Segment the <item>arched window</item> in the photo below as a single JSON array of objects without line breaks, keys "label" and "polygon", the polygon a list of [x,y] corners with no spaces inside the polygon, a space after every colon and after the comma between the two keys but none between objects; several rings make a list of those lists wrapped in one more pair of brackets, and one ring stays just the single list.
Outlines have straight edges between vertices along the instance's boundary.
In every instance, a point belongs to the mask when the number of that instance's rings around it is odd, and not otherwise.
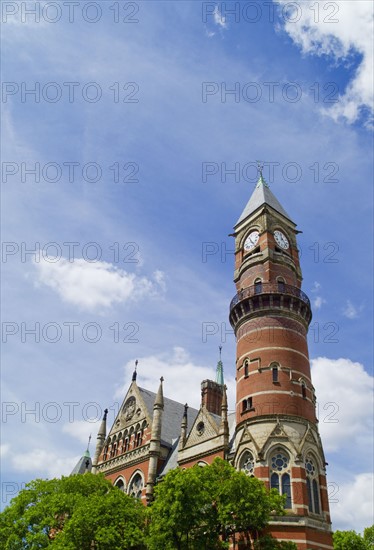
[{"label": "arched window", "polygon": [[129,439],[127,436],[124,442],[124,452],[127,452],[129,449]]},{"label": "arched window", "polygon": [[244,363],[244,376],[247,377],[248,377],[249,373],[249,362],[247,358]]},{"label": "arched window", "polygon": [[108,446],[105,446],[104,448],[103,457],[104,462],[107,458],[108,448]]},{"label": "arched window", "polygon": [[253,401],[252,397],[247,397],[249,398],[244,399],[242,403],[242,412],[249,411],[253,409]]},{"label": "arched window", "polygon": [[302,395],[303,399],[306,399],[306,386],[304,381],[302,381],[301,384]]},{"label": "arched window", "polygon": [[125,490],[125,484],[124,482],[120,477],[115,483],[114,485],[119,489],[124,492]]},{"label": "arched window", "polygon": [[290,473],[289,457],[283,449],[278,449],[271,457],[270,465],[271,473],[270,480],[271,488],[277,489],[279,493],[286,496],[285,508],[289,510],[292,506],[291,489],[291,480]]},{"label": "arched window", "polygon": [[252,453],[248,451],[245,451],[242,456],[240,460],[239,466],[240,470],[247,474],[251,476],[253,476],[254,468],[254,459]]},{"label": "arched window", "polygon": [[278,383],[278,365],[274,364],[272,367],[272,379],[273,383]]},{"label": "arched window", "polygon": [[136,447],[140,446],[142,443],[142,431],[139,431],[136,435]]},{"label": "arched window", "polygon": [[308,505],[309,511],[316,514],[320,514],[320,498],[319,493],[318,472],[315,461],[311,455],[307,455],[305,462],[306,480],[308,499]]},{"label": "arched window", "polygon": [[262,292],[262,283],[261,279],[256,279],[254,283],[255,290],[255,294],[261,294]]},{"label": "arched window", "polygon": [[283,278],[278,278],[277,281],[278,287],[278,291],[283,293],[285,290],[285,282]]},{"label": "arched window", "polygon": [[144,482],[142,477],[140,473],[137,473],[133,478],[130,484],[129,489],[129,495],[130,495],[136,498],[140,499],[142,495],[142,491],[144,487]]}]

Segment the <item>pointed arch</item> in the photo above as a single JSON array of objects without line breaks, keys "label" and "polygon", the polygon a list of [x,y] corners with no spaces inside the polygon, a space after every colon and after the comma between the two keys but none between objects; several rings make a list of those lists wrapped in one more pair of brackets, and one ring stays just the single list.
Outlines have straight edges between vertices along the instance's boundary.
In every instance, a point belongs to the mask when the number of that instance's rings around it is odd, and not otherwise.
[{"label": "pointed arch", "polygon": [[126,482],[125,478],[121,475],[117,477],[114,483],[114,486],[121,490],[121,491],[126,492]]},{"label": "pointed arch", "polygon": [[249,360],[247,357],[244,361],[243,366],[244,364],[244,376],[246,379],[249,375]]},{"label": "pointed arch", "polygon": [[283,446],[278,445],[270,450],[269,455],[270,483],[271,488],[277,489],[280,494],[286,495],[285,508],[290,510],[292,506],[291,471],[290,464],[291,460],[289,452],[285,450]]},{"label": "pointed arch", "polygon": [[307,490],[308,500],[308,506],[309,512],[320,515],[321,511],[321,502],[319,482],[319,468],[317,459],[315,457],[314,453],[310,452],[305,455],[304,465],[305,469]]},{"label": "pointed arch", "polygon": [[143,472],[140,470],[136,470],[130,479],[128,486],[128,490],[127,491],[129,495],[139,499],[142,497],[142,492],[143,490],[145,485],[144,476]]},{"label": "pointed arch", "polygon": [[254,470],[255,462],[254,457],[251,451],[247,449],[245,450],[244,450],[240,456],[238,463],[239,467],[239,470],[242,471],[248,475],[253,476],[254,476]]},{"label": "pointed arch", "polygon": [[270,367],[272,374],[272,381],[275,385],[276,384],[280,381],[278,380],[279,376],[279,364],[275,362],[271,364]]}]

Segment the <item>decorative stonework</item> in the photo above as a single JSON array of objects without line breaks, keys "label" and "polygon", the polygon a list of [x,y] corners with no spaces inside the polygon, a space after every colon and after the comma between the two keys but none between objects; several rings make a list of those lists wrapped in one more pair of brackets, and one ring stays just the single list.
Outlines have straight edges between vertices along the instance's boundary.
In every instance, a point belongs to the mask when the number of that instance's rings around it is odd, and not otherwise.
[{"label": "decorative stonework", "polygon": [[149,445],[144,445],[131,451],[127,452],[122,455],[114,457],[101,463],[97,465],[97,470],[101,472],[107,472],[118,469],[119,467],[126,466],[136,463],[143,460],[149,453]]},{"label": "decorative stonework", "polygon": [[131,396],[127,400],[124,405],[122,411],[122,415],[123,413],[126,422],[130,421],[133,417],[135,413],[136,409],[136,401],[135,397]]}]

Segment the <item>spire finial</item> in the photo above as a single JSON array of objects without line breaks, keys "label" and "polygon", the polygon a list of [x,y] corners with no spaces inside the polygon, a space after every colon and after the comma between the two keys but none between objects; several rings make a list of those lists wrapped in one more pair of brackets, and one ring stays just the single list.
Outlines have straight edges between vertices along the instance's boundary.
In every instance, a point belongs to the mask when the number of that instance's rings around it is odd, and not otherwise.
[{"label": "spire finial", "polygon": [[135,366],[134,371],[132,377],[132,381],[136,381],[137,376],[137,372],[138,360],[135,360]]},{"label": "spire finial", "polygon": [[257,160],[258,180],[256,186],[257,187],[261,186],[259,185],[264,185],[267,187],[269,187],[263,176],[264,162],[262,161]]},{"label": "spire finial", "polygon": [[221,357],[222,350],[222,346],[219,346],[219,360],[217,364],[216,373],[216,383],[220,384],[222,387],[224,384],[223,369],[223,365]]},{"label": "spire finial", "polygon": [[163,376],[161,376],[160,380],[161,384],[162,384],[164,380]]},{"label": "spire finial", "polygon": [[89,449],[91,438],[91,434],[90,434],[88,439],[87,450],[88,452],[89,450]]}]

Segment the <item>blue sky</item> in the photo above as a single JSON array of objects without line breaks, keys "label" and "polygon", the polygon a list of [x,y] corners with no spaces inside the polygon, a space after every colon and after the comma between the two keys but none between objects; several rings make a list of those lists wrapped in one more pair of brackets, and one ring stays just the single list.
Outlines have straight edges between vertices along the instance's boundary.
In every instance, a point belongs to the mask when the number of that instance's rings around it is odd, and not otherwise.
[{"label": "blue sky", "polygon": [[[69,22],[68,6],[46,10],[46,3],[27,2],[27,7],[40,9],[40,21],[22,11],[21,2],[3,2],[3,120],[2,135],[3,239],[2,454],[3,504],[21,484],[33,478],[67,474],[84,450],[89,433],[96,437],[97,419],[106,405],[111,407],[112,420],[130,379],[135,359],[139,359],[139,384],[155,390],[161,373],[165,378],[165,394],[198,407],[201,379],[213,376],[220,344],[233,409],[235,344],[228,321],[228,305],[234,294],[232,238],[228,236],[254,188],[256,158],[265,161],[264,175],[277,197],[303,233],[299,234],[304,290],[311,298],[314,312],[309,341],[313,380],[319,400],[320,428],[327,456],[333,527],[360,530],[371,522],[371,498],[372,326],[372,18],[370,2],[319,3],[318,13],[313,2],[300,2],[298,12],[283,3],[241,3],[237,16],[227,14],[221,2],[102,2],[90,6],[82,1]],[[40,179],[24,171],[40,163]],[[39,101],[24,91],[40,85]],[[25,332],[39,322],[40,339]],[[41,257],[24,252],[35,248]]]}]

